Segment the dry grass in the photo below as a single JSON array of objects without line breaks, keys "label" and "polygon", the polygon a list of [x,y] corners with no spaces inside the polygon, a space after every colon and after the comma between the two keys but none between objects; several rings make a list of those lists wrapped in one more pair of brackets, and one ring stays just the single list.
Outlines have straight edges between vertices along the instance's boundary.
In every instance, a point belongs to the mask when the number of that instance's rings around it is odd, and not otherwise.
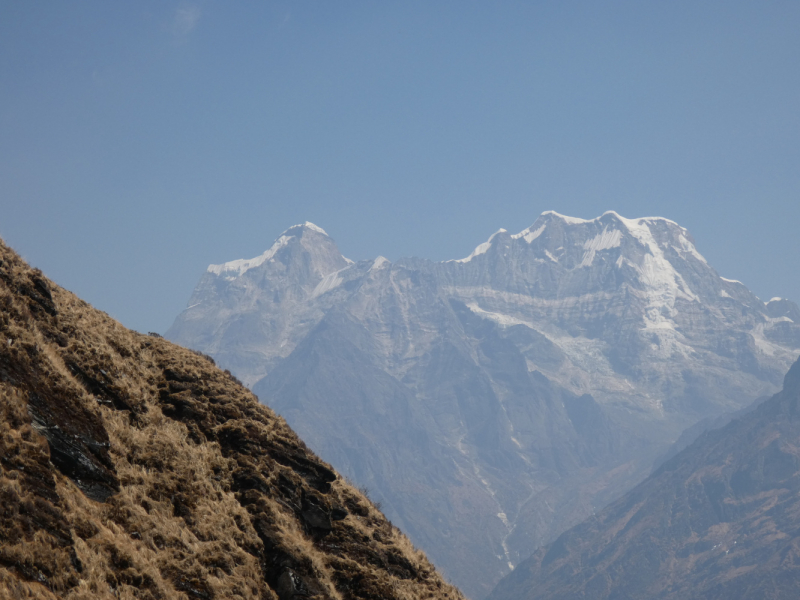
[{"label": "dry grass", "polygon": [[0,241],[0,598],[129,599],[182,598],[286,599],[291,597],[330,598],[463,599],[363,494],[345,482],[305,447],[286,424],[228,374],[217,369],[210,358],[173,345],[161,338],[133,333],[30,268]]}]

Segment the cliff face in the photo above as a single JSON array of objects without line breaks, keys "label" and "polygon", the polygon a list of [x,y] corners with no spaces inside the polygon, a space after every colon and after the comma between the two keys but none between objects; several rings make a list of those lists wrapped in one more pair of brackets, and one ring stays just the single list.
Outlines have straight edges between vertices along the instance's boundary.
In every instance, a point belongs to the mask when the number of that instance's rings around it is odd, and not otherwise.
[{"label": "cliff face", "polygon": [[749,599],[792,600],[800,596],[800,532],[797,527],[800,508],[800,365],[797,361],[786,376],[783,391],[721,429],[705,433],[696,442],[661,466],[651,477],[603,511],[559,537],[554,543],[542,548],[499,583],[489,600],[550,600],[580,598],[721,599]]},{"label": "cliff face", "polygon": [[0,241],[0,598],[257,598],[286,600],[292,598],[463,598],[361,492],[353,488],[310,451],[285,423],[210,359],[156,337],[134,333],[47,280]]}]

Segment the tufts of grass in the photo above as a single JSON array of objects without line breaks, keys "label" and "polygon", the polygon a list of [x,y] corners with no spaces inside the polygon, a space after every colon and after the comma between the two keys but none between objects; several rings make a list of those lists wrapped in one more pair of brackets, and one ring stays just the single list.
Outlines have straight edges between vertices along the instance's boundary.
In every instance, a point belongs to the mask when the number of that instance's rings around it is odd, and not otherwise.
[{"label": "tufts of grass", "polygon": [[309,450],[279,416],[258,401],[230,372],[217,369],[211,357],[173,345],[160,336],[134,333],[46,279],[0,243],[0,598],[92,599],[97,598],[161,599],[218,598],[282,600],[291,597],[342,599],[461,599],[461,593],[443,580],[423,554],[381,514],[380,505],[345,481]]}]

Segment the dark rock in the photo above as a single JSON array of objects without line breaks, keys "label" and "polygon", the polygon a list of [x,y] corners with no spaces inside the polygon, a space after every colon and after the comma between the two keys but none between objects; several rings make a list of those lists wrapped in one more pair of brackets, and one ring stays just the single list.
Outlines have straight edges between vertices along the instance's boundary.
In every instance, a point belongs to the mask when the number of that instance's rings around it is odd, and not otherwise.
[{"label": "dark rock", "polygon": [[[47,439],[50,449],[50,459],[59,470],[68,477],[89,497],[99,502],[103,502],[110,496],[119,491],[119,483],[108,455],[108,436],[101,421],[90,413],[73,406],[73,410],[63,404],[64,398],[52,399],[36,394],[30,394],[29,410],[35,427]],[[70,414],[69,419],[57,418],[64,413]]]},{"label": "dark rock", "polygon": [[35,309],[40,309],[51,316],[57,316],[57,310],[52,298],[49,286],[39,271],[33,271],[29,278],[28,282],[24,282],[19,287],[19,291],[33,301],[32,307]]},{"label": "dark rock", "polygon": [[300,578],[292,569],[287,569],[282,573],[278,579],[276,591],[281,600],[290,600],[299,596],[303,597],[309,595],[304,588]]},{"label": "dark rock", "polygon": [[183,373],[173,369],[168,368],[163,371],[165,379],[171,382],[176,382],[191,383],[197,381],[197,376],[187,373]]},{"label": "dark rock", "polygon": [[101,402],[105,401],[111,404],[118,410],[124,410],[135,412],[140,404],[134,402],[119,391],[108,376],[102,372],[91,374],[85,369],[72,360],[65,363],[70,370],[89,392],[98,398]]},{"label": "dark rock", "polygon": [[313,530],[319,530],[323,532],[331,531],[332,525],[330,512],[316,497],[309,495],[305,495],[303,499],[302,510],[301,514],[306,524]]},{"label": "dark rock", "polygon": [[265,494],[270,492],[270,487],[266,480],[257,473],[250,470],[240,468],[235,471],[233,475],[232,491],[243,492],[249,490],[256,490]]},{"label": "dark rock", "polygon": [[335,472],[316,461],[309,460],[304,454],[296,452],[281,452],[276,447],[276,451],[273,456],[276,462],[291,468],[314,488],[321,492],[326,493],[330,491],[330,484],[337,479]]}]

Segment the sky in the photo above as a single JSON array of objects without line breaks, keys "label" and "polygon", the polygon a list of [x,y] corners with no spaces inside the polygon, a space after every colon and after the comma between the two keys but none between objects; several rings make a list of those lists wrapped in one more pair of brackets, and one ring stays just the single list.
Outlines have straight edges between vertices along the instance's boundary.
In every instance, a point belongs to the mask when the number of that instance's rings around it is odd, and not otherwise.
[{"label": "sky", "polygon": [[777,296],[800,300],[800,1],[481,2],[436,0],[392,2],[255,1],[61,2],[0,0],[0,236],[28,261],[61,285],[138,331],[164,332],[183,308],[208,264],[261,255],[286,228],[308,220],[324,228],[351,260],[413,256],[442,260],[464,257],[499,228],[520,232],[546,210],[587,219],[613,209],[625,217],[664,216],[689,229],[700,251],[722,276],[740,280],[764,300]]}]

